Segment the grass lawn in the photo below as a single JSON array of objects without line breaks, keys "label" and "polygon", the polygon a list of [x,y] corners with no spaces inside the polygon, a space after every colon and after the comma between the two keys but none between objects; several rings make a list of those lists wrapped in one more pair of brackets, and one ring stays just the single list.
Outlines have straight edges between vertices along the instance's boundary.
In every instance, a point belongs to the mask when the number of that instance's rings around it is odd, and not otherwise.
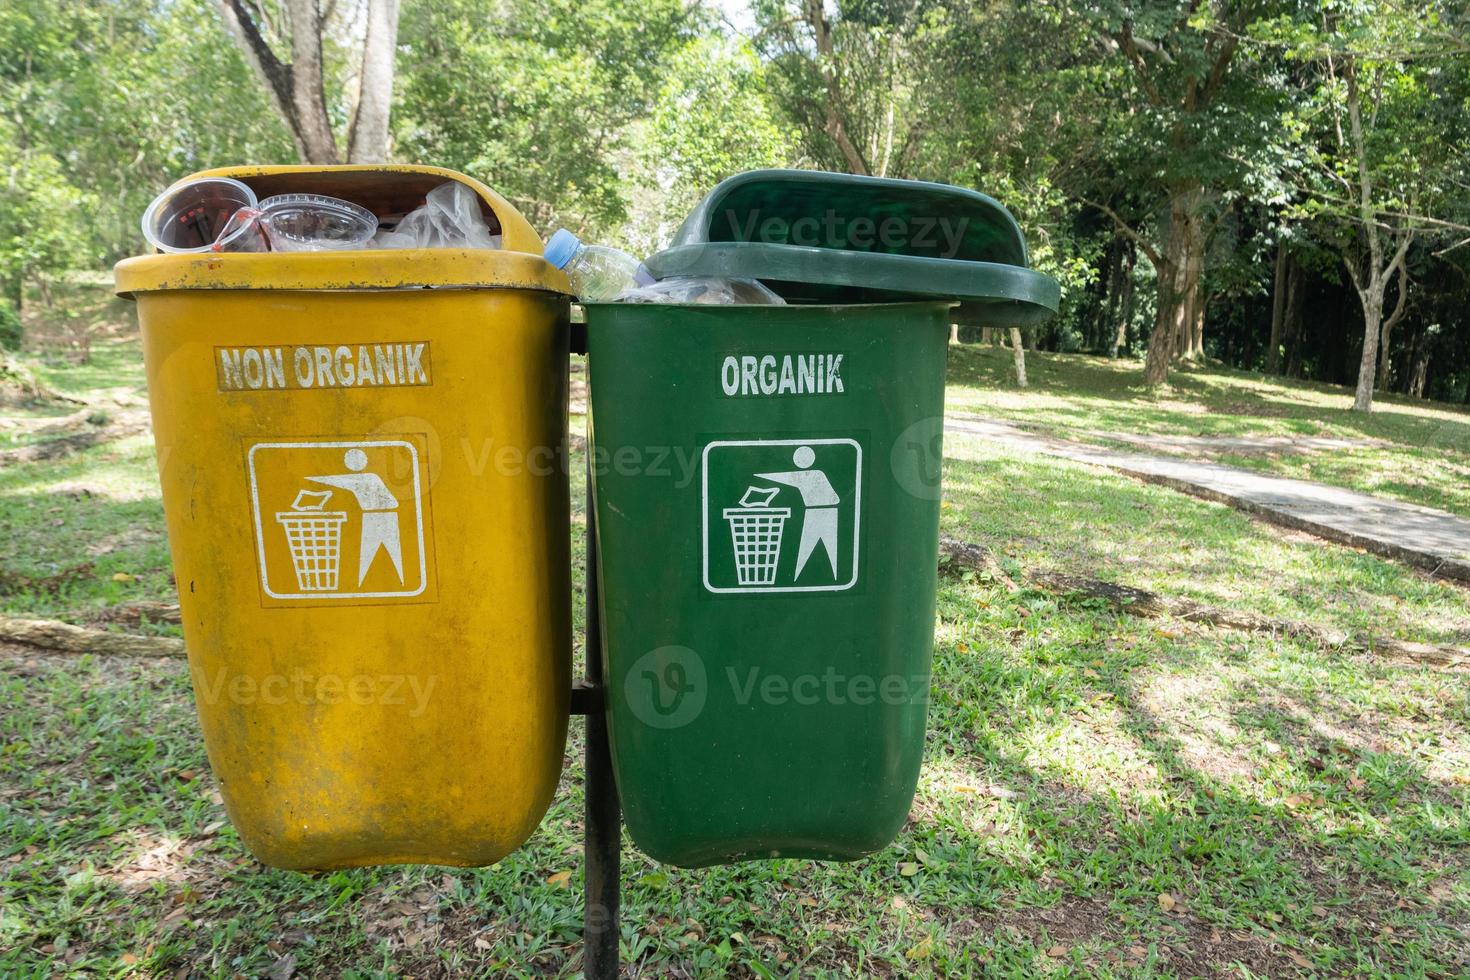
[{"label": "grass lawn", "polygon": [[1470,408],[1393,396],[1377,396],[1372,414],[1350,412],[1352,390],[1340,387],[1271,377],[1219,367],[1182,367],[1171,372],[1169,388],[1151,395],[1142,388],[1142,363],[1080,355],[1027,352],[1028,389],[1014,387],[1010,351],[987,346],[966,345],[952,349],[948,410],[1002,418],[1062,437],[1139,451],[1139,446],[1109,439],[1106,434],[1221,437],[1259,436],[1316,437],[1356,440],[1373,444],[1308,452],[1210,453],[1212,459],[1282,475],[1342,486],[1470,516]]},{"label": "grass lawn", "polygon": [[[784,860],[691,872],[657,865],[625,847],[623,957],[636,976],[1193,976],[1461,976],[1470,971],[1470,695],[1465,674],[1395,665],[1294,640],[1118,615],[1094,603],[1003,586],[971,573],[941,577],[926,764],[908,824],[888,849],[847,865]],[[561,793],[528,845],[489,869],[383,868],[305,875],[264,869],[244,852],[224,815],[200,744],[187,672],[181,663],[51,655],[0,649],[0,976],[572,975],[580,968],[580,729],[575,719]],[[988,546],[1005,566],[1059,569],[1272,615],[1426,641],[1470,643],[1470,610],[1463,590],[1387,561],[1256,523],[1233,510],[1066,461],[1012,454],[977,440],[950,440],[943,531]],[[101,605],[170,594],[156,483],[146,438],[129,438],[59,460],[0,469],[0,533],[22,546],[0,550],[0,601],[6,611],[86,621]],[[1183,433],[1347,430],[1317,390],[1305,388],[1291,418],[1188,412],[1182,403],[1051,384],[1113,367],[1070,358],[1031,358],[1038,389],[1022,393],[986,385],[1008,363],[986,349],[956,352],[951,407],[1056,427],[1075,411],[1088,428]],[[122,366],[64,389],[116,391],[137,380]],[[1373,436],[1403,442],[1424,416],[1406,411]]]}]

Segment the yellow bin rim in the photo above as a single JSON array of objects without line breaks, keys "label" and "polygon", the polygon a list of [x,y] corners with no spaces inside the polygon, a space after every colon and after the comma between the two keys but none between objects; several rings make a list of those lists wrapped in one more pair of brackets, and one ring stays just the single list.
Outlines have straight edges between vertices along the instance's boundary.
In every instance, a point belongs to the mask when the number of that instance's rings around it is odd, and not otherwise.
[{"label": "yellow bin rim", "polygon": [[444,168],[414,165],[353,165],[331,166],[227,166],[198,172],[180,180],[226,176],[246,183],[261,197],[296,191],[337,196],[365,205],[378,214],[405,212],[422,203],[423,194],[444,181],[456,181],[470,187],[482,201],[482,211],[500,227],[502,249],[379,249],[320,252],[152,254],[125,259],[115,266],[115,292],[128,299],[138,293],[171,290],[371,290],[417,288],[517,288],[570,294],[566,276],[542,257],[543,241],[517,208],[475,178]]}]

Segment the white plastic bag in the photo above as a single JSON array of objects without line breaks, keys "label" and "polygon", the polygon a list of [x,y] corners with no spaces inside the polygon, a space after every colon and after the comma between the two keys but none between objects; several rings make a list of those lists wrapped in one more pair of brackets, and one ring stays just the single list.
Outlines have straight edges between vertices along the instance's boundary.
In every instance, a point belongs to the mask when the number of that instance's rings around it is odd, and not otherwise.
[{"label": "white plastic bag", "polygon": [[626,290],[617,297],[616,302],[664,304],[746,305],[786,305],[785,300],[755,279],[730,279],[714,277],[671,277],[647,286]]},{"label": "white plastic bag", "polygon": [[502,236],[491,233],[481,211],[479,197],[470,187],[458,182],[445,182],[426,195],[426,204],[409,213],[391,229],[380,230],[374,238],[372,247],[382,249],[431,248],[471,248],[500,249]]}]

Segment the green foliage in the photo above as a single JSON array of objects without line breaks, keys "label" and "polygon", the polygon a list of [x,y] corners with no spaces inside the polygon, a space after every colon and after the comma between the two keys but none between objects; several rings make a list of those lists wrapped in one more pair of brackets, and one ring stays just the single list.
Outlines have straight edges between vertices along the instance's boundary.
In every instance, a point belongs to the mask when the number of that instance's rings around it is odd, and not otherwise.
[{"label": "green foliage", "polygon": [[627,150],[627,126],[650,111],[672,57],[696,30],[697,20],[679,0],[653,0],[633,6],[613,0],[512,0],[500,6],[473,0],[427,0],[406,6],[401,24],[397,116],[399,154],[471,172],[508,197],[541,229],[563,224],[593,236],[611,234],[627,215],[628,199],[617,161]]},{"label": "green foliage", "polygon": [[793,165],[797,152],[797,131],[780,113],[769,94],[765,69],[748,43],[714,34],[697,37],[669,61],[667,78],[647,119],[637,131],[636,178],[633,189],[633,220],[622,236],[623,243],[643,253],[657,248],[707,191],[730,175],[752,169]]},{"label": "green foliage", "polygon": [[[159,5],[145,0],[15,0],[0,7],[0,111],[9,127],[0,137],[0,160],[11,176],[0,192],[0,229],[25,225],[24,237],[38,239],[21,247],[7,240],[0,249],[27,253],[20,265],[24,274],[49,274],[74,266],[96,267],[139,249],[138,219],[146,204],[162,186],[191,171],[228,162],[290,160],[295,154],[253,77],[225,36],[214,5],[205,0],[174,0]],[[12,209],[44,216],[41,222],[10,217]]]},{"label": "green foliage", "polygon": [[61,160],[44,149],[22,150],[23,142],[17,138],[17,128],[8,120],[0,119],[0,180],[4,181],[4,199],[0,208],[0,280],[5,292],[0,303],[13,314],[18,313],[25,281],[34,276],[49,276],[80,266],[94,264],[101,257],[91,250],[86,217],[96,209],[96,196],[80,190],[67,181]]},{"label": "green foliage", "polygon": [[0,350],[18,350],[23,339],[23,329],[18,311],[8,303],[0,301]]}]

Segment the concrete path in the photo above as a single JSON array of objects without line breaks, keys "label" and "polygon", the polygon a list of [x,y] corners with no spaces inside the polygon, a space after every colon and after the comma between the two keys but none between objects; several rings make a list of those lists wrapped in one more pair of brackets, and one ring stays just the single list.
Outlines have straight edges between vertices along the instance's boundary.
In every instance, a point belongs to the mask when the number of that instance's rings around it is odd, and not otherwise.
[{"label": "concrete path", "polygon": [[1040,453],[1108,468],[1194,495],[1226,503],[1275,523],[1413,564],[1442,576],[1470,582],[1470,521],[1442,511],[1306,481],[1278,477],[1211,462],[1113,450],[1070,442],[1028,432],[1006,422],[970,415],[948,415],[945,432],[977,437],[1025,452]]},{"label": "concrete path", "polygon": [[1225,454],[1246,456],[1279,454],[1312,455],[1334,451],[1377,448],[1390,445],[1382,440],[1362,438],[1351,439],[1307,436],[1177,436],[1092,430],[1081,430],[1079,434],[1095,439],[1124,443],[1146,451],[1209,457]]}]

